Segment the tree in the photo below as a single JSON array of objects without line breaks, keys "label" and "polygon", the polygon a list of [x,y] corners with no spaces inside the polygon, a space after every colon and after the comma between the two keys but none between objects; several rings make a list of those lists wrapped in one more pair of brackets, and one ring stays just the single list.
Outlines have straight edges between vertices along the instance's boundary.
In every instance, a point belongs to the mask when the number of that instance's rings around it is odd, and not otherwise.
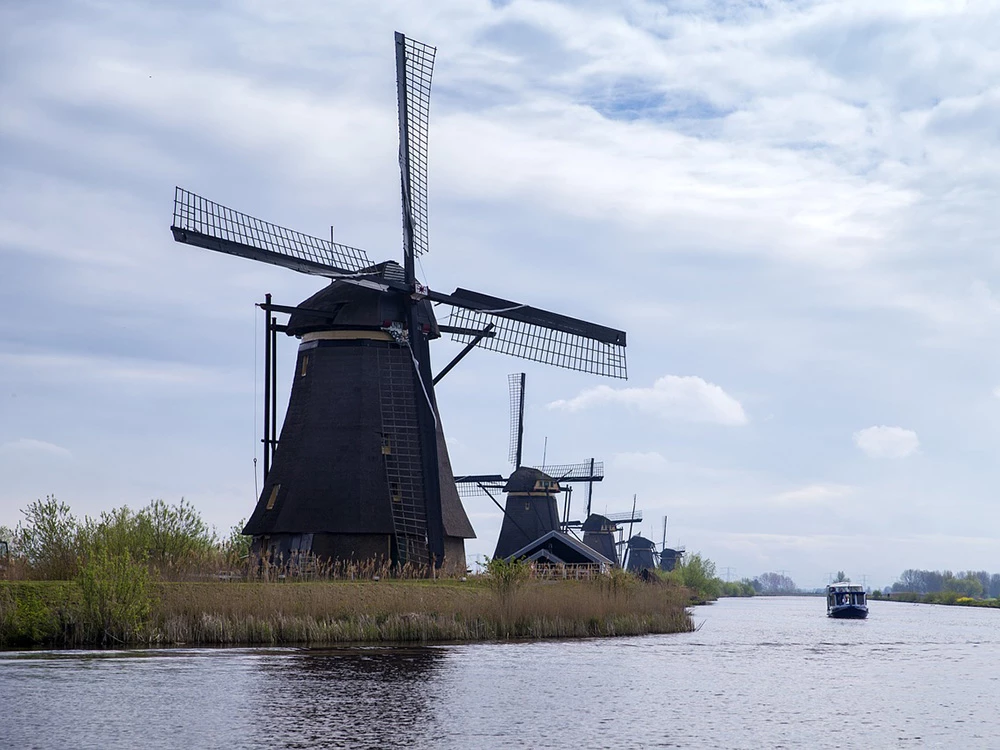
[{"label": "tree", "polygon": [[834,582],[849,582],[850,580],[846,575],[844,571],[838,571],[837,576]]},{"label": "tree", "polygon": [[775,595],[776,594],[788,594],[795,593],[797,588],[793,580],[789,576],[774,572],[769,572],[761,575],[755,580],[755,589],[759,585],[758,593]]}]

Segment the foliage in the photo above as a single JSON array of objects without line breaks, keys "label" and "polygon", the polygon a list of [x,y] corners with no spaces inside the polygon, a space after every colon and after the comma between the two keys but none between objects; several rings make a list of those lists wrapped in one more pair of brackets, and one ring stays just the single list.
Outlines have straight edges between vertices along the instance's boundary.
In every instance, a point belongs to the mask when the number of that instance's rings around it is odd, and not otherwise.
[{"label": "foliage", "polygon": [[87,517],[80,523],[66,505],[51,497],[31,503],[22,513],[25,518],[14,531],[0,529],[0,538],[10,543],[10,559],[0,566],[0,572],[10,579],[71,580],[77,575],[91,550],[102,547],[112,556],[128,555],[135,561],[142,561],[159,575],[179,577],[198,569],[218,568],[221,547],[197,511],[183,499],[175,506],[158,499],[136,512],[125,506],[101,513],[97,519]]},{"label": "foliage", "polygon": [[87,551],[86,560],[77,578],[82,594],[82,622],[88,638],[103,646],[135,642],[146,626],[152,603],[149,572],[145,559],[134,559],[129,548],[116,548],[113,543],[97,538]]},{"label": "foliage", "polygon": [[192,505],[182,498],[177,506],[172,506],[159,499],[153,501],[139,514],[143,525],[148,525],[148,551],[151,563],[160,570],[182,569],[192,566],[211,553],[216,543],[215,536]]},{"label": "foliage", "polygon": [[75,614],[79,609],[79,592],[74,584],[67,582],[14,582],[0,584],[0,647],[15,647],[61,645],[78,645],[76,641]]},{"label": "foliage", "polygon": [[79,523],[72,514],[68,505],[57,501],[54,496],[47,496],[45,501],[36,500],[22,511],[24,518],[15,531],[13,545],[17,552],[33,570],[37,577],[45,579],[68,579],[74,575],[77,567]]},{"label": "foliage", "polygon": [[747,579],[743,579],[738,581],[721,582],[720,593],[720,597],[752,597],[756,595],[756,591],[751,580]]},{"label": "foliage", "polygon": [[238,567],[249,558],[252,540],[252,536],[244,535],[242,531],[246,524],[246,520],[243,519],[230,528],[229,535],[221,544],[221,548],[227,562],[230,567]]},{"label": "foliage", "polygon": [[488,586],[503,603],[509,603],[512,598],[531,576],[531,570],[528,564],[520,560],[507,560],[503,558],[494,557],[488,560],[485,565],[485,575]]},{"label": "foliage", "polygon": [[1000,598],[1000,574],[991,574],[986,571],[961,571],[956,574],[951,571],[934,571],[914,569],[907,569],[900,576],[899,580],[892,585],[891,592],[894,598],[903,593],[922,595],[938,595],[949,594],[969,598]]},{"label": "foliage", "polygon": [[836,578],[835,577],[834,582],[850,582],[850,578],[846,576],[845,571],[838,571]]},{"label": "foliage", "polygon": [[722,592],[722,581],[716,577],[716,567],[713,561],[703,557],[700,553],[694,553],[685,557],[682,563],[678,564],[668,576],[692,591],[699,600],[713,600],[718,598]]},{"label": "foliage", "polygon": [[793,580],[788,576],[774,572],[767,572],[753,579],[752,585],[759,594],[766,595],[780,595],[793,594],[797,592],[797,587]]}]

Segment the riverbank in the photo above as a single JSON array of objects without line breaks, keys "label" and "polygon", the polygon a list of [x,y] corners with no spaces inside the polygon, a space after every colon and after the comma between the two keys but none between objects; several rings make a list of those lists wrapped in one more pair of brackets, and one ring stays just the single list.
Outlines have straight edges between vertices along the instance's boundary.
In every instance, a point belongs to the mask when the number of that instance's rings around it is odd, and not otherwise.
[{"label": "riverbank", "polygon": [[1000,608],[1000,598],[974,598],[960,595],[955,592],[946,591],[923,594],[908,592],[898,592],[883,596],[870,596],[869,601],[890,601],[911,603],[934,604],[953,606],[959,606],[993,608]]},{"label": "riverbank", "polygon": [[588,581],[527,581],[519,589],[499,594],[482,579],[471,577],[467,581],[453,580],[284,582],[160,582],[150,584],[148,600],[140,608],[115,605],[114,601],[96,611],[77,582],[53,581],[0,582],[0,647],[180,646],[304,645],[315,646],[352,642],[395,643],[621,636],[691,631],[694,627],[687,611],[687,591],[681,587],[607,579]]}]

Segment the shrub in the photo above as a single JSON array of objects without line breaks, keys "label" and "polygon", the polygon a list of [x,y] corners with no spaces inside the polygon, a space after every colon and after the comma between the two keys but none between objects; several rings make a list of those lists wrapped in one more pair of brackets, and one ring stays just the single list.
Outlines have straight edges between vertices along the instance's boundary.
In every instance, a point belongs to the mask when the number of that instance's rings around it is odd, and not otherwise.
[{"label": "shrub", "polygon": [[23,511],[24,519],[16,531],[13,545],[18,555],[22,556],[30,567],[33,577],[48,579],[67,579],[72,577],[77,569],[79,546],[79,523],[70,511],[69,506],[56,500],[54,496],[47,496],[45,501],[36,500]]},{"label": "shrub", "polygon": [[89,639],[103,646],[136,641],[145,628],[152,606],[149,571],[145,559],[134,559],[129,549],[118,549],[98,541],[87,550],[87,559],[77,578],[82,594],[82,623]]}]

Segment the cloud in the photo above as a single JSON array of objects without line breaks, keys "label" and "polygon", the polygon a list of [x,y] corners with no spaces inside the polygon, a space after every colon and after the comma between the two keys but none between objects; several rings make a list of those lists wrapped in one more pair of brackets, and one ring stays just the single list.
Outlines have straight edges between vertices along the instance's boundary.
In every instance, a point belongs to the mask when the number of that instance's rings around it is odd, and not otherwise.
[{"label": "cloud", "polygon": [[732,426],[741,426],[747,424],[749,420],[740,402],[725,392],[721,387],[696,376],[683,376],[667,375],[657,380],[650,388],[625,388],[617,389],[604,385],[582,391],[572,399],[555,401],[548,404],[548,408],[574,412],[605,404],[614,404],[654,414],[666,420],[711,423]]},{"label": "cloud", "polygon": [[853,492],[853,488],[845,485],[827,484],[813,484],[774,495],[770,499],[773,504],[789,506],[825,505],[833,500],[847,496]]},{"label": "cloud", "polygon": [[891,427],[880,425],[866,428],[854,433],[853,437],[856,445],[870,457],[875,458],[904,458],[916,452],[919,447],[919,440],[917,434],[913,431],[898,427]]},{"label": "cloud", "polygon": [[19,439],[0,444],[0,453],[23,453],[44,454],[61,457],[72,458],[72,453],[67,449],[52,443],[40,440],[29,438],[19,438]]},{"label": "cloud", "polygon": [[656,451],[648,452],[628,452],[618,453],[613,456],[612,463],[615,468],[628,472],[646,472],[650,473],[666,471],[669,467],[669,461]]},{"label": "cloud", "polygon": [[124,357],[44,353],[0,353],[0,365],[12,369],[17,368],[31,373],[32,377],[50,382],[77,381],[83,379],[127,385],[227,389],[233,387],[234,373],[223,369],[191,365],[183,363]]}]

